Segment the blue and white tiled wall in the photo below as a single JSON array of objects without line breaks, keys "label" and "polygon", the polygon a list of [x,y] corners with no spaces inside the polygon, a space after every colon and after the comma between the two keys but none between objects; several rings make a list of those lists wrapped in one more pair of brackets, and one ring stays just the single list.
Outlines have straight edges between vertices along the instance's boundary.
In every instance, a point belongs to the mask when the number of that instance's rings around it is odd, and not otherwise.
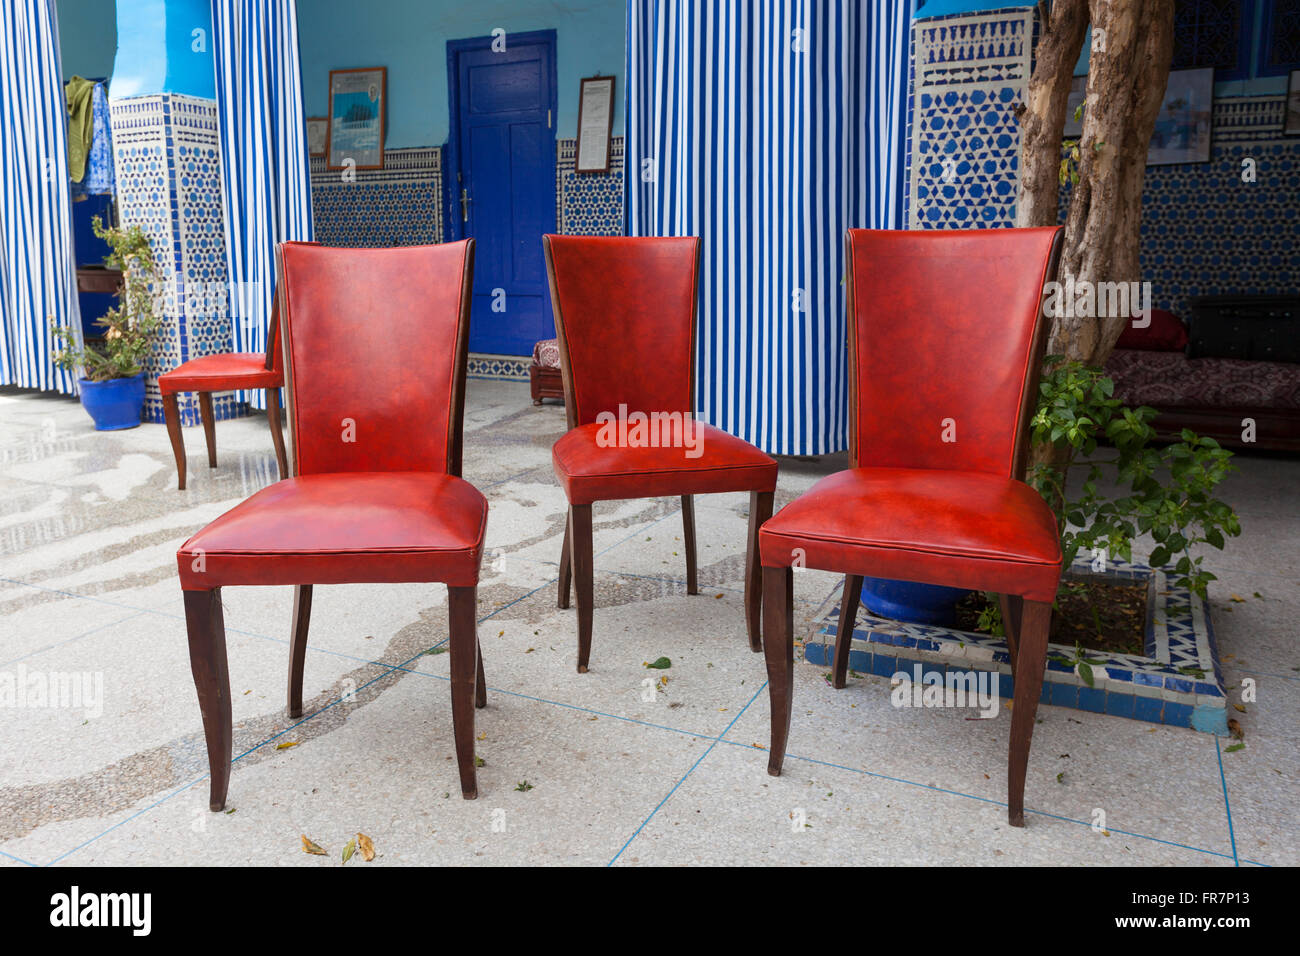
[{"label": "blue and white tiled wall", "polygon": [[[1283,137],[1284,96],[1221,98],[1214,103],[1212,148],[1210,162],[1146,167],[1140,248],[1143,279],[1152,283],[1152,304],[1186,318],[1191,296],[1219,294],[1295,294],[1300,283],[1300,172],[1300,137]],[[1242,181],[1245,160],[1253,160],[1255,182]],[[1061,189],[1061,223],[1064,219],[1068,187]]]},{"label": "blue and white tiled wall", "polygon": [[[124,226],[139,225],[150,238],[157,264],[172,283],[163,308],[166,320],[146,365],[145,421],[163,421],[161,400],[157,385],[157,376],[192,358],[232,349],[230,318],[223,293],[227,285],[222,214],[222,189],[216,105],[213,100],[173,94],[160,94],[111,100],[110,109],[120,219]],[[215,417],[224,418],[243,413],[230,392],[214,396]],[[183,424],[198,423],[197,396],[184,395],[179,402]]]},{"label": "blue and white tiled wall", "polygon": [[[1189,297],[1208,294],[1294,294],[1300,277],[1300,190],[1294,185],[1300,172],[1300,138],[1282,136],[1285,98],[1281,96],[1219,98],[1214,105],[1212,154],[1209,162],[1146,167],[1141,244],[1142,277],[1152,283],[1153,305],[1184,315]],[[971,228],[1014,225],[1019,169],[1020,135],[1014,112],[1027,84],[1037,26],[1034,9],[1022,7],[921,19],[913,24],[907,164],[906,219],[909,228]],[[1256,182],[1242,181],[1243,160],[1254,159]],[[1068,187],[1062,189],[1061,222],[1065,214]]]}]

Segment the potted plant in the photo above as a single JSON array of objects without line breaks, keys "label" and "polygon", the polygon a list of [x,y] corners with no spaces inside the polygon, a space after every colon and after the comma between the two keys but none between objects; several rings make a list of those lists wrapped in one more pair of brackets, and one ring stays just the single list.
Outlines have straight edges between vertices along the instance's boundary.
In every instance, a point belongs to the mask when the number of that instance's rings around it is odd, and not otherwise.
[{"label": "potted plant", "polygon": [[124,280],[117,293],[118,304],[95,323],[103,329],[102,338],[79,344],[75,329],[53,325],[53,333],[63,344],[51,353],[56,366],[80,374],[79,387],[82,403],[94,421],[97,430],[120,430],[139,426],[145,394],[143,363],[150,351],[153,337],[162,322],[161,310],[156,306],[155,291],[161,288],[161,278],[147,237],[139,226],[104,228],[99,216],[92,220],[95,235],[109,244],[111,251],[104,261],[108,268],[120,270]]}]

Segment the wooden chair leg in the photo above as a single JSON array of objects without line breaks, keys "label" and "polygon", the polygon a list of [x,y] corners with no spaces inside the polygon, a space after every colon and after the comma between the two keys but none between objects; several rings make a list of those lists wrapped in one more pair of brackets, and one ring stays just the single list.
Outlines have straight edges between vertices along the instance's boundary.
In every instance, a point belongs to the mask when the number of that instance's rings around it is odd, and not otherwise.
[{"label": "wooden chair leg", "polygon": [[591,647],[594,597],[593,568],[592,505],[571,505],[570,511],[571,539],[571,558],[578,611],[578,651],[577,672],[587,673]]},{"label": "wooden chair leg", "polygon": [[848,663],[855,623],[860,600],[863,575],[846,574],[841,601],[841,610],[837,630],[832,678],[833,688],[841,689],[845,686]]},{"label": "wooden chair leg", "polygon": [[1008,783],[1008,819],[1011,826],[1024,827],[1024,791],[1030,746],[1044,673],[1052,606],[1050,602],[1023,601],[1023,610],[1018,623],[1019,647],[1014,679],[1015,688],[1009,748]]},{"label": "wooden chair leg", "polygon": [[210,769],[210,810],[215,812],[223,809],[227,798],[232,756],[232,717],[224,623],[219,589],[203,591],[184,591],[184,600],[191,665],[203,723]]},{"label": "wooden chair leg", "polygon": [[787,743],[792,713],[793,672],[793,573],[790,567],[763,567],[763,638],[768,678],[771,715],[771,738],[768,773],[774,776],[780,776]]},{"label": "wooden chair leg", "polygon": [[476,686],[475,707],[480,709],[485,707],[487,702],[486,693],[486,687],[481,650],[481,643],[476,640],[477,650],[477,671]]},{"label": "wooden chair leg", "polygon": [[183,436],[179,419],[178,397],[176,393],[162,394],[164,417],[176,464],[178,476],[178,490],[184,490],[186,486],[186,460]]},{"label": "wooden chair leg", "polygon": [[569,609],[570,603],[572,572],[570,543],[571,535],[571,516],[566,515],[566,523],[560,563],[557,604],[558,609]]},{"label": "wooden chair leg", "polygon": [[681,499],[684,535],[683,535],[687,574],[687,595],[695,595],[699,594],[694,502],[692,495],[682,495]]},{"label": "wooden chair leg", "polygon": [[297,585],[294,590],[293,618],[288,685],[288,713],[291,718],[300,718],[303,711],[302,688],[313,591],[312,585]]},{"label": "wooden chair leg", "polygon": [[215,420],[210,393],[199,392],[200,413],[204,429],[208,454],[209,468],[217,467],[215,435]]},{"label": "wooden chair leg", "polygon": [[1020,623],[1023,610],[1023,598],[1017,595],[999,594],[999,601],[1012,669],[1014,674],[1018,652]]},{"label": "wooden chair leg", "polygon": [[283,480],[289,477],[282,425],[279,388],[267,388],[265,392],[268,420],[271,432],[277,460],[279,480]]},{"label": "wooden chair leg", "polygon": [[759,550],[759,528],[771,517],[773,509],[773,492],[751,491],[746,561],[744,598],[747,629],[751,650],[758,653],[763,649],[761,627],[761,607],[763,590],[762,571]]},{"label": "wooden chair leg", "polygon": [[[449,603],[450,657],[453,729],[463,798],[472,800],[477,798],[474,727],[477,692],[479,651],[476,630],[476,587],[448,587]],[[472,646],[475,650],[474,654],[469,653]]]}]

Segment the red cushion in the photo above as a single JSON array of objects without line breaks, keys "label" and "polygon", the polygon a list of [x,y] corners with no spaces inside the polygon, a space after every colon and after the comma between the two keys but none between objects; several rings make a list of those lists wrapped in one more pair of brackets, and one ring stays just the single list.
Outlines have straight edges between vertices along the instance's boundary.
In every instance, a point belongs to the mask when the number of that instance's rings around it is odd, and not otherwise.
[{"label": "red cushion", "polygon": [[602,447],[597,438],[603,425],[592,423],[572,429],[553,445],[553,466],[571,504],[589,504],[595,501],[755,490],[774,491],[777,477],[777,462],[750,443],[705,423],[697,423],[698,432],[690,443],[701,452],[697,457],[689,457],[687,447]]},{"label": "red cushion", "polygon": [[760,528],[761,559],[764,567],[801,566],[841,572],[1013,594],[1035,601],[1054,601],[1062,562],[1055,517],[1040,495],[1023,482],[984,473],[902,468],[861,468],[839,472],[823,479]]},{"label": "red cushion", "polygon": [[1132,322],[1127,323],[1116,344],[1115,348],[1153,351],[1182,351],[1188,343],[1188,332],[1181,320],[1174,313],[1160,309],[1152,309],[1150,315],[1150,323],[1144,328],[1135,328]]},{"label": "red cushion", "polygon": [[183,392],[214,392],[241,389],[274,388],[283,385],[283,377],[281,372],[266,368],[266,355],[262,353],[220,353],[193,359],[158,377],[161,395]]},{"label": "red cushion", "polygon": [[487,500],[467,481],[447,474],[418,472],[316,474],[282,480],[259,491],[194,535],[178,550],[177,559],[183,590],[202,590],[233,585],[268,585],[397,582],[443,582],[451,586],[474,586],[477,582],[487,518]]}]

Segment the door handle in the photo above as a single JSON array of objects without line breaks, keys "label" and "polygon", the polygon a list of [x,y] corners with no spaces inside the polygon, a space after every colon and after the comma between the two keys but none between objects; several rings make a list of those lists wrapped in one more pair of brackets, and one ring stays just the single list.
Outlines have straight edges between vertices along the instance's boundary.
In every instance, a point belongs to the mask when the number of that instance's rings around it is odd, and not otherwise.
[{"label": "door handle", "polygon": [[462,222],[468,222],[468,204],[472,201],[468,196],[467,189],[462,186],[460,197],[460,201],[462,216]]}]

